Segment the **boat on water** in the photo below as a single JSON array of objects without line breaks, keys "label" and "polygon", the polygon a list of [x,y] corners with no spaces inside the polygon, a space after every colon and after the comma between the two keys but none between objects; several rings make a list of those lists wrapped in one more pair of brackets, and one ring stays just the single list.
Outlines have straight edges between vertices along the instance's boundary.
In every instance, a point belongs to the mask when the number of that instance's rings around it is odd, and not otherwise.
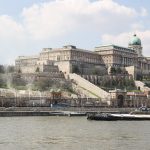
[{"label": "boat on water", "polygon": [[88,113],[87,119],[92,120],[107,121],[113,121],[122,120],[137,121],[135,120],[139,121],[142,120],[140,121],[145,120],[150,120],[150,110],[146,108],[141,108],[139,109],[134,111],[128,114],[119,114],[105,113],[89,114]]}]

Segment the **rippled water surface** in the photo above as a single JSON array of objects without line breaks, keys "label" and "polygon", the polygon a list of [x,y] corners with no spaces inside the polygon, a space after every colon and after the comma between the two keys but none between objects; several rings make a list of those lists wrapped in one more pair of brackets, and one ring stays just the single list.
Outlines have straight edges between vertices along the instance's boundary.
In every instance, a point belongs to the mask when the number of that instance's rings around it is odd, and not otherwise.
[{"label": "rippled water surface", "polygon": [[0,150],[60,150],[129,150],[150,150],[150,121],[120,121],[108,122],[92,121],[86,120],[86,117],[5,117],[0,119]]}]

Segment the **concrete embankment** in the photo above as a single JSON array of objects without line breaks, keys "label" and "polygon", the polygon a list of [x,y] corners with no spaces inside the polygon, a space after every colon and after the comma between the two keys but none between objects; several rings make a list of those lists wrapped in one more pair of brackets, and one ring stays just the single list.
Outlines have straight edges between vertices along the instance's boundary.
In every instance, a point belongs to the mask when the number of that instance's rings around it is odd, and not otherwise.
[{"label": "concrete embankment", "polygon": [[6,108],[0,108],[0,117],[4,117],[19,116],[85,116],[89,113],[105,112],[108,113],[128,113],[134,110],[134,108],[64,108],[60,109],[54,108],[56,109],[48,108],[49,107],[45,108],[40,107],[38,108],[20,108],[14,107],[16,108],[10,108],[4,109]]},{"label": "concrete embankment", "polygon": [[33,111],[0,111],[0,117],[5,117],[20,116],[85,116],[88,114],[85,112],[75,112],[65,111],[61,111],[57,112],[59,111],[54,112],[46,111],[35,111],[37,112]]},{"label": "concrete embankment", "polygon": [[0,117],[4,117],[17,116],[64,116],[66,115],[62,112],[56,112],[42,111],[0,111]]}]

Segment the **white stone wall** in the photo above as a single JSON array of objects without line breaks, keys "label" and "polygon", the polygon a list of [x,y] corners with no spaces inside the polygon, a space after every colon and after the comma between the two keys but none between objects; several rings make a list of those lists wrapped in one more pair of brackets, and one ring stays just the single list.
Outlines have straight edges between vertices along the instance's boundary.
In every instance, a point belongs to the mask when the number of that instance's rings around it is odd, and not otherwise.
[{"label": "white stone wall", "polygon": [[140,90],[144,92],[145,91],[150,91],[150,88],[145,86],[145,83],[144,83],[140,81],[135,81],[135,84],[137,88],[140,87]]},{"label": "white stone wall", "polygon": [[69,61],[61,61],[59,62],[55,62],[54,65],[58,66],[60,72],[61,71],[65,73],[70,73],[70,65]]},{"label": "white stone wall", "polygon": [[130,67],[125,67],[125,68],[128,73],[128,74],[132,75],[134,79],[136,78],[136,74],[137,72],[135,66],[128,66]]},{"label": "white stone wall", "polygon": [[35,66],[29,66],[31,67],[27,66],[21,67],[20,68],[21,73],[35,73],[37,66],[33,65]]}]

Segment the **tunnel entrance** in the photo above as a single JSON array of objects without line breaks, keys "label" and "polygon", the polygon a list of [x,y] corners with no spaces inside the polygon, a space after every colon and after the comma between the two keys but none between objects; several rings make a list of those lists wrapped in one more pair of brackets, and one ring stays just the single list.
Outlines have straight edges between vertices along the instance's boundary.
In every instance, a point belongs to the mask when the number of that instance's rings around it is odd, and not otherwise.
[{"label": "tunnel entrance", "polygon": [[124,103],[124,99],[123,95],[118,95],[117,104],[118,102],[118,107],[123,107]]}]

